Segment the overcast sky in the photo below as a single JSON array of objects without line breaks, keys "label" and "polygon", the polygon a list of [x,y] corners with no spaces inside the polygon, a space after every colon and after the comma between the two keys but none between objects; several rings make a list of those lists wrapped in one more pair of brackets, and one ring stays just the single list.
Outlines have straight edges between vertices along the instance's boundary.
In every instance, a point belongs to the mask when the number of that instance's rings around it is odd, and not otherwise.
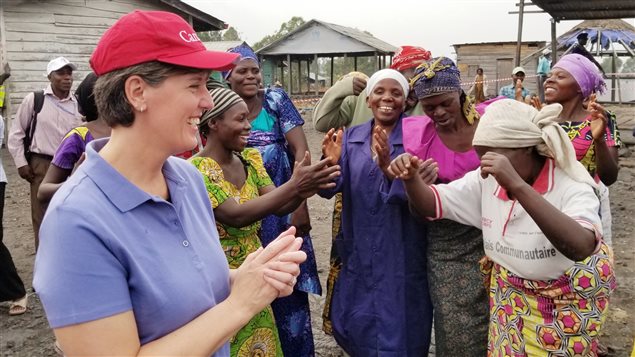
[{"label": "overcast sky", "polygon": [[[251,44],[276,31],[282,23],[294,16],[300,16],[306,21],[316,19],[368,31],[378,38],[396,46],[405,45],[418,45],[430,50],[434,56],[444,55],[454,57],[452,44],[509,41],[516,41],[517,37],[518,15],[512,15],[507,12],[516,10],[516,0],[417,0],[386,0],[382,1],[370,0],[271,0],[267,1],[245,0],[222,1],[208,0],[185,0],[183,1],[222,20],[237,29],[242,39]],[[548,14],[526,14],[524,20],[523,41],[550,41],[550,23]],[[557,24],[557,35],[563,34],[581,21],[564,21]],[[540,10],[535,6],[529,6],[526,10]],[[635,19],[626,19],[630,23],[635,25]]]}]

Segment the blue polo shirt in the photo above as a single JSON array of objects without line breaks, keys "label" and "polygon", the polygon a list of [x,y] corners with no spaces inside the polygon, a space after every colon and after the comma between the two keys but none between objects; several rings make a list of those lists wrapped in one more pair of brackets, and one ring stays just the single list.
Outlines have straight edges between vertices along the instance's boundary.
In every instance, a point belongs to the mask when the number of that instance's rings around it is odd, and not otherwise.
[{"label": "blue polo shirt", "polygon": [[[170,193],[170,201],[146,193],[130,182],[104,160],[98,153],[108,140],[104,139],[88,143],[86,160],[55,195],[49,206],[40,231],[40,245],[35,263],[33,284],[39,294],[51,327],[56,328],[104,318],[130,310],[134,313],[141,345],[163,336],[182,326],[225,299],[230,291],[228,265],[220,244],[210,203],[201,175],[192,165],[181,159],[169,158],[162,167]],[[229,356],[229,349],[227,344],[214,356]]]}]

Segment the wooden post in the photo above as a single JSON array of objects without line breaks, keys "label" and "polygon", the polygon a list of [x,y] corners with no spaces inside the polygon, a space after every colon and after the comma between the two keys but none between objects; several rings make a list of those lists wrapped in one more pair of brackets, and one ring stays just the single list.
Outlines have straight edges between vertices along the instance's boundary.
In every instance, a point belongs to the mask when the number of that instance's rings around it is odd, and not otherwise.
[{"label": "wooden post", "polygon": [[516,48],[516,52],[515,67],[520,66],[521,56],[522,34],[523,27],[524,7],[524,0],[520,0],[519,5],[519,10],[518,31],[517,44]]},{"label": "wooden post", "polygon": [[277,62],[277,66],[279,67],[280,71],[280,82],[283,87],[285,86],[284,70],[284,62],[283,60],[279,60],[281,61]]},{"label": "wooden post", "polygon": [[315,82],[314,80],[315,88],[315,95],[318,96],[319,96],[319,86],[318,73],[319,69],[318,62],[318,57],[317,53],[315,54],[314,55],[314,68]]},{"label": "wooden post", "polygon": [[611,40],[610,45],[613,51],[612,60],[611,92],[611,101],[615,103],[615,99],[616,87],[617,87],[616,83],[617,61],[618,57],[615,48],[614,44]]},{"label": "wooden post", "polygon": [[355,56],[354,59],[354,71],[357,71],[357,56]]},{"label": "wooden post", "polygon": [[389,58],[389,62],[391,66],[392,65],[393,59],[393,55],[391,54]]},{"label": "wooden post", "polygon": [[334,58],[332,55],[330,58],[331,62],[330,75],[330,86],[334,85],[333,84],[334,76]]},{"label": "wooden post", "polygon": [[379,70],[380,69],[379,66],[379,59],[378,54],[375,50],[373,57],[374,55],[374,64],[375,70]]},{"label": "wooden post", "polygon": [[289,71],[288,76],[289,76],[288,83],[288,94],[291,95],[292,95],[292,67],[291,58],[290,54],[287,54],[287,63]]},{"label": "wooden post", "polygon": [[307,89],[306,93],[309,93],[310,91],[310,63],[308,59],[306,62],[307,78],[306,83],[307,81]]},{"label": "wooden post", "polygon": [[557,46],[556,27],[556,23],[557,21],[553,18],[550,19],[551,25],[551,46],[552,60],[552,64],[553,64],[557,63],[558,59]]}]

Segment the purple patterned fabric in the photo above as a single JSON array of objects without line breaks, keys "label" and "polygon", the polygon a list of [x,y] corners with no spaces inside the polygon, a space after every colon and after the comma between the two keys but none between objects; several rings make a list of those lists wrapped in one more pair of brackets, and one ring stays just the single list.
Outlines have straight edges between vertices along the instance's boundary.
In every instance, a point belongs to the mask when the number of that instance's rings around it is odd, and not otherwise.
[{"label": "purple patterned fabric", "polygon": [[[249,45],[243,43],[241,45],[231,48],[226,52],[232,53],[236,53],[240,54],[240,61],[246,59],[250,59],[255,61],[260,68],[260,64],[257,56],[253,50]],[[230,71],[225,71],[221,72],[224,79],[227,79],[230,75],[232,70],[228,70]]]},{"label": "purple patterned fabric", "polygon": [[568,72],[575,79],[581,90],[584,98],[595,92],[603,93],[606,88],[606,85],[601,73],[598,70],[595,64],[585,57],[578,54],[569,54],[562,57],[552,68],[560,68]]}]

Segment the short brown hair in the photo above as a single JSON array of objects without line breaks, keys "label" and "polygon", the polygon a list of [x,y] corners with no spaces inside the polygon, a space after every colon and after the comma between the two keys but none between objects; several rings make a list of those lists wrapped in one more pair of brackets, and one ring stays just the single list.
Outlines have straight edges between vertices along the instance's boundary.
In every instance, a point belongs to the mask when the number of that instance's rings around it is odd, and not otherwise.
[{"label": "short brown hair", "polygon": [[94,88],[94,96],[100,118],[103,118],[110,127],[115,127],[121,125],[127,127],[132,125],[134,121],[134,114],[132,106],[126,97],[125,90],[125,83],[128,78],[133,75],[139,75],[145,82],[154,87],[158,86],[170,76],[191,73],[197,73],[203,70],[198,69],[168,64],[156,61],[152,61],[109,72],[102,75],[98,78]]}]

